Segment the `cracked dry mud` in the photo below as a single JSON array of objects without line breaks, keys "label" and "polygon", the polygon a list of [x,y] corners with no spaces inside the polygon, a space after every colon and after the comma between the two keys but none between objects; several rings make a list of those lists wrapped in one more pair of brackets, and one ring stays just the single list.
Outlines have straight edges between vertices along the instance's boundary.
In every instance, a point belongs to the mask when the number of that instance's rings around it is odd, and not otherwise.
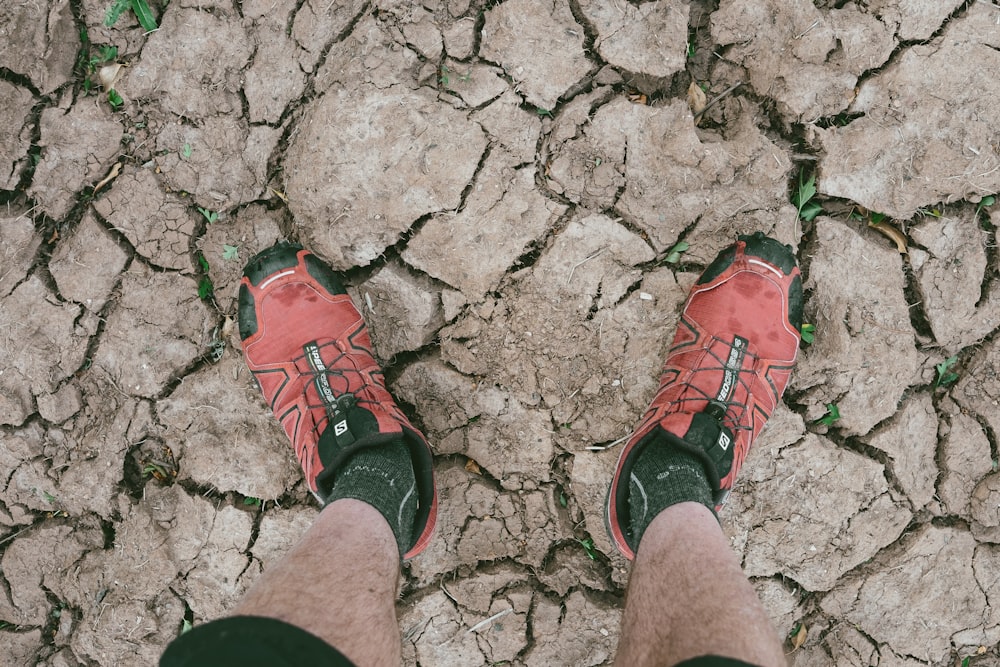
[{"label": "cracked dry mud", "polygon": [[[785,398],[748,460],[721,522],[781,636],[804,623],[808,638],[788,659],[794,665],[1000,665],[1000,337],[996,194],[1000,189],[1000,7],[987,0],[548,0],[152,1],[161,29],[145,35],[130,12],[106,28],[104,0],[52,0],[47,3],[0,2],[0,585],[0,664],[60,667],[151,664],[185,625],[220,617],[307,529],[317,512],[289,448],[243,367],[232,325],[242,261],[283,237],[306,243],[340,270],[367,317],[391,386],[434,447],[441,505],[437,539],[403,573],[399,611],[406,665],[600,665],[614,658],[628,569],[605,535],[600,509],[619,448],[650,398],[682,301],[697,272],[737,234],[761,230],[795,247],[805,276],[807,320],[816,326]],[[92,57],[115,45],[121,110],[86,85]],[[800,221],[790,194],[814,173],[822,214]],[[696,120],[685,99],[692,81],[721,99]],[[907,236],[906,254],[869,225],[875,212]],[[941,384],[935,366],[947,360],[957,378]],[[690,246],[677,263],[665,261],[680,240]],[[832,403],[841,415],[831,426],[819,422]]]}]

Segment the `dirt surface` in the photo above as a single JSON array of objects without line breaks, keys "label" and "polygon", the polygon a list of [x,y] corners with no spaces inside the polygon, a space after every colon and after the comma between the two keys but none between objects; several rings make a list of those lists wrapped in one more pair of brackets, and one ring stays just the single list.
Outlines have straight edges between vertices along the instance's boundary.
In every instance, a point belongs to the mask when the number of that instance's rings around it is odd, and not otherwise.
[{"label": "dirt surface", "polygon": [[[243,367],[234,330],[236,288],[244,260],[281,238],[304,242],[340,269],[367,317],[392,389],[433,442],[441,503],[437,539],[404,570],[399,608],[406,665],[601,665],[614,658],[628,567],[606,537],[600,509],[620,446],[649,400],[686,291],[706,263],[737,234],[761,230],[795,246],[805,276],[807,321],[816,327],[784,400],[748,460],[721,521],[782,638],[804,626],[788,660],[794,665],[1000,665],[1000,410],[1000,289],[996,285],[1000,179],[1000,5],[972,0],[550,0],[196,1],[150,2],[160,28],[146,35],[130,10],[107,28],[105,0],[53,0],[48,3],[0,2],[0,640],[4,665],[149,665],[183,628],[221,616],[317,515],[290,450]],[[123,101],[115,109],[100,84],[101,70]],[[818,193],[808,204],[795,197],[812,176]]]}]

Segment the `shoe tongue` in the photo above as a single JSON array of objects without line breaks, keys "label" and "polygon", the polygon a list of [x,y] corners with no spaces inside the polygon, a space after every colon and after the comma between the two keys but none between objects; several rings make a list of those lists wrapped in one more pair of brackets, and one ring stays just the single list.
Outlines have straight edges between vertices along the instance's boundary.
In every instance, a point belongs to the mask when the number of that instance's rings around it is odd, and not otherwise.
[{"label": "shoe tongue", "polygon": [[[347,394],[338,398],[335,403],[327,405],[328,424],[320,436],[318,443],[320,458],[326,467],[340,452],[367,445],[372,438],[388,435],[380,430],[377,418],[372,412],[359,404],[353,394]],[[398,431],[391,435],[399,435]]]},{"label": "shoe tongue", "polygon": [[317,440],[317,450],[323,469],[316,477],[317,492],[324,503],[331,489],[336,472],[353,453],[365,447],[373,446],[401,437],[401,430],[380,432],[377,418],[367,409],[358,404],[356,398],[350,393],[338,398],[334,404],[327,404],[328,424]]},{"label": "shoe tongue", "polygon": [[733,432],[722,424],[720,420],[708,412],[699,412],[692,415],[689,427],[683,437],[686,442],[697,447],[706,453],[723,478],[733,463],[735,440]]}]

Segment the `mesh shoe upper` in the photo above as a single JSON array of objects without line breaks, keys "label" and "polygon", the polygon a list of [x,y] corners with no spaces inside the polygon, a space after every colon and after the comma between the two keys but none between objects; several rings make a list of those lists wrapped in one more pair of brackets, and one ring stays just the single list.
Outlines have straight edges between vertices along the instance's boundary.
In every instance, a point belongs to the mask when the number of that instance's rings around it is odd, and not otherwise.
[{"label": "mesh shoe upper", "polygon": [[613,542],[630,559],[635,549],[628,527],[628,479],[635,459],[645,446],[657,440],[692,453],[703,463],[718,507],[725,501],[749,449],[779,401],[789,379],[799,346],[802,311],[801,277],[790,248],[759,233],[745,238],[723,251],[699,278],[685,304],[673,343],[665,361],[659,389],[644,416],[622,450],[609,494],[606,518]]},{"label": "mesh shoe upper", "polygon": [[434,526],[437,500],[433,481],[431,452],[422,434],[414,428],[387,391],[381,369],[374,357],[366,324],[333,271],[309,252],[294,244],[279,244],[259,254],[248,263],[240,286],[239,317],[244,356],[265,397],[290,440],[310,488],[322,502],[326,502],[341,464],[359,449],[402,439],[409,448],[417,481],[418,509],[413,534],[417,537],[404,556],[410,558],[426,546]]}]

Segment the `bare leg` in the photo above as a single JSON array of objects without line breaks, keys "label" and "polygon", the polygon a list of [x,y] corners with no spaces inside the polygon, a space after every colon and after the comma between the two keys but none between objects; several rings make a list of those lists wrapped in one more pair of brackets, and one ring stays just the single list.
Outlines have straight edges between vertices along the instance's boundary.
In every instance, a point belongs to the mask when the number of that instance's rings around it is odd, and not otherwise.
[{"label": "bare leg", "polygon": [[643,534],[630,578],[617,660],[620,665],[673,665],[693,657],[710,654],[739,659],[763,667],[787,664],[778,637],[755,592],[743,573],[733,551],[711,511],[699,503],[685,502],[668,507],[655,518]]},{"label": "bare leg", "polygon": [[352,499],[342,499],[328,505],[296,546],[279,562],[264,573],[235,610],[233,614],[273,617],[303,628],[335,647],[358,666],[399,664],[401,649],[395,606],[399,569],[399,554],[397,544],[389,525],[378,511],[368,504]]}]

